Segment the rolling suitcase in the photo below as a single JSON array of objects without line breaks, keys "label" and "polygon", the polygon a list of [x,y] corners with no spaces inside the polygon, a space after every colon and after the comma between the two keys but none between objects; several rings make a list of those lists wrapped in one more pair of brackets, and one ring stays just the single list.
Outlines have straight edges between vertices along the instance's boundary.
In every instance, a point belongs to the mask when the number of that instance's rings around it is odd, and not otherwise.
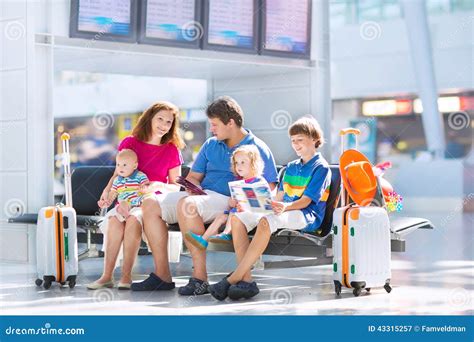
[{"label": "rolling suitcase", "polygon": [[[363,288],[368,291],[372,288],[383,286],[387,292],[391,291],[390,283],[391,273],[390,225],[387,211],[382,200],[376,207],[371,203],[367,206],[363,206],[353,203],[346,205],[350,198],[344,188],[350,184],[343,184],[342,195],[342,207],[335,210],[333,216],[333,250],[334,254],[333,265],[333,277],[336,295],[341,294],[342,286],[353,289],[353,295],[359,296]],[[345,135],[351,133],[356,135],[360,133],[358,130],[351,129],[341,131],[341,136],[343,140]],[[344,145],[342,140],[342,150],[344,153]]]},{"label": "rolling suitcase", "polygon": [[46,289],[50,288],[53,281],[57,282],[64,286],[67,282],[70,288],[74,288],[78,269],[78,253],[77,238],[76,213],[72,205],[71,176],[70,168],[69,147],[69,135],[65,132],[61,137],[64,157],[65,189],[66,205],[58,204],[59,205],[41,208],[38,215],[36,242],[37,256],[37,273],[38,277],[35,282],[37,286],[42,286]]},{"label": "rolling suitcase", "polygon": [[391,276],[390,257],[390,228],[386,209],[379,207],[360,207],[356,205],[351,205],[336,209],[333,218],[333,247],[334,257],[333,264],[335,291],[338,296],[341,292],[342,286],[353,289],[353,295],[359,296],[363,288],[368,291],[372,288],[383,286],[387,292],[391,292],[390,281]]}]

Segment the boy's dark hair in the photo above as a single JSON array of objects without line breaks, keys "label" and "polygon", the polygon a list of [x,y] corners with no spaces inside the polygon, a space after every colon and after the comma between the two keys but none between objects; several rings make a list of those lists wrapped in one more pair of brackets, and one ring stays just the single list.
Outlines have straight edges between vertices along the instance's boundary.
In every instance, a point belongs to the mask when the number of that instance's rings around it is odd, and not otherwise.
[{"label": "boy's dark hair", "polygon": [[310,137],[316,140],[315,147],[318,148],[322,146],[324,142],[324,137],[323,132],[318,122],[314,117],[310,116],[304,116],[293,123],[289,128],[289,133],[290,137],[294,135],[302,134]]},{"label": "boy's dark hair", "polygon": [[242,127],[244,117],[243,112],[241,108],[237,102],[232,98],[228,96],[222,96],[213,101],[211,104],[209,104],[206,110],[206,114],[208,118],[217,118],[221,120],[224,124],[228,124],[231,118],[235,123],[238,127]]}]

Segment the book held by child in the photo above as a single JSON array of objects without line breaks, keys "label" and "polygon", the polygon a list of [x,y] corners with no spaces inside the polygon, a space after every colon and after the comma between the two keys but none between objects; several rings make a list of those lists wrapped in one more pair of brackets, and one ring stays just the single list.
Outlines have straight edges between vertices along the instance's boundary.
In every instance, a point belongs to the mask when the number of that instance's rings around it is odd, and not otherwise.
[{"label": "book held by child", "polygon": [[273,212],[271,204],[272,199],[271,196],[271,191],[267,182],[264,180],[253,183],[249,183],[242,180],[229,182],[229,186],[232,198],[236,199],[243,211],[249,211],[257,213],[269,213]]}]

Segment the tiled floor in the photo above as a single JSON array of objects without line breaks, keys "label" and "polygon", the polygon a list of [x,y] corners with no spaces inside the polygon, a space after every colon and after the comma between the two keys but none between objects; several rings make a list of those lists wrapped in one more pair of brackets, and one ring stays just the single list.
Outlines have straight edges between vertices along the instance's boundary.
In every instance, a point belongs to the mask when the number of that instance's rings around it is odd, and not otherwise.
[{"label": "tiled floor", "polygon": [[[351,290],[345,290],[339,298],[334,295],[331,266],[262,270],[253,272],[262,292],[250,301],[233,302],[229,300],[218,302],[209,295],[194,297],[181,297],[176,291],[153,293],[138,293],[113,289],[89,291],[83,285],[96,279],[101,272],[103,259],[88,259],[80,262],[78,285],[72,291],[68,287],[60,288],[55,284],[49,291],[34,285],[35,276],[34,267],[20,264],[0,264],[0,291],[1,315],[41,314],[118,315],[215,315],[229,314],[236,315],[282,315],[358,315],[455,314],[473,314],[474,280],[473,241],[474,215],[454,212],[444,214],[426,213],[406,213],[407,216],[417,216],[429,218],[436,226],[436,230],[421,230],[414,232],[407,237],[407,253],[392,253],[392,280],[393,290],[389,295],[382,289],[372,289],[371,293],[353,297]],[[209,252],[208,263],[211,283],[218,280],[235,266],[233,254]],[[191,259],[182,256],[181,263],[172,265],[172,270],[177,287],[185,284],[191,271]],[[141,256],[135,270],[137,280],[142,279],[152,270],[152,256]]]}]

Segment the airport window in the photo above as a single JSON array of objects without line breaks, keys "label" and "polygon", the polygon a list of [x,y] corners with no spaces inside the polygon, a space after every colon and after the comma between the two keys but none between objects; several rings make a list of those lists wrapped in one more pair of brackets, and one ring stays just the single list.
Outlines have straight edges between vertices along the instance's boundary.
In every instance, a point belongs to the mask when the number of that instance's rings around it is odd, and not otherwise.
[{"label": "airport window", "polygon": [[382,5],[380,1],[376,0],[358,0],[358,22],[360,23],[366,21],[376,21],[382,19]]},{"label": "airport window", "polygon": [[354,20],[355,16],[355,5],[354,1],[348,0],[333,0],[330,4],[330,24],[332,28],[336,27],[340,27],[345,25],[352,24],[356,21]]},{"label": "airport window", "polygon": [[386,0],[382,1],[378,0],[332,0],[330,3],[330,20],[331,28],[341,27],[341,26],[365,22],[366,21],[378,21],[394,19],[402,16],[400,4],[398,0]]},{"label": "airport window", "polygon": [[427,0],[426,2],[427,10],[429,14],[437,14],[446,13],[450,11],[450,0]]},{"label": "airport window", "polygon": [[474,10],[474,1],[472,0],[451,0],[451,7],[453,11],[463,11]]},{"label": "airport window", "polygon": [[399,0],[384,0],[382,4],[382,18],[385,19],[389,19],[400,18],[401,16],[401,7],[398,1]]}]

